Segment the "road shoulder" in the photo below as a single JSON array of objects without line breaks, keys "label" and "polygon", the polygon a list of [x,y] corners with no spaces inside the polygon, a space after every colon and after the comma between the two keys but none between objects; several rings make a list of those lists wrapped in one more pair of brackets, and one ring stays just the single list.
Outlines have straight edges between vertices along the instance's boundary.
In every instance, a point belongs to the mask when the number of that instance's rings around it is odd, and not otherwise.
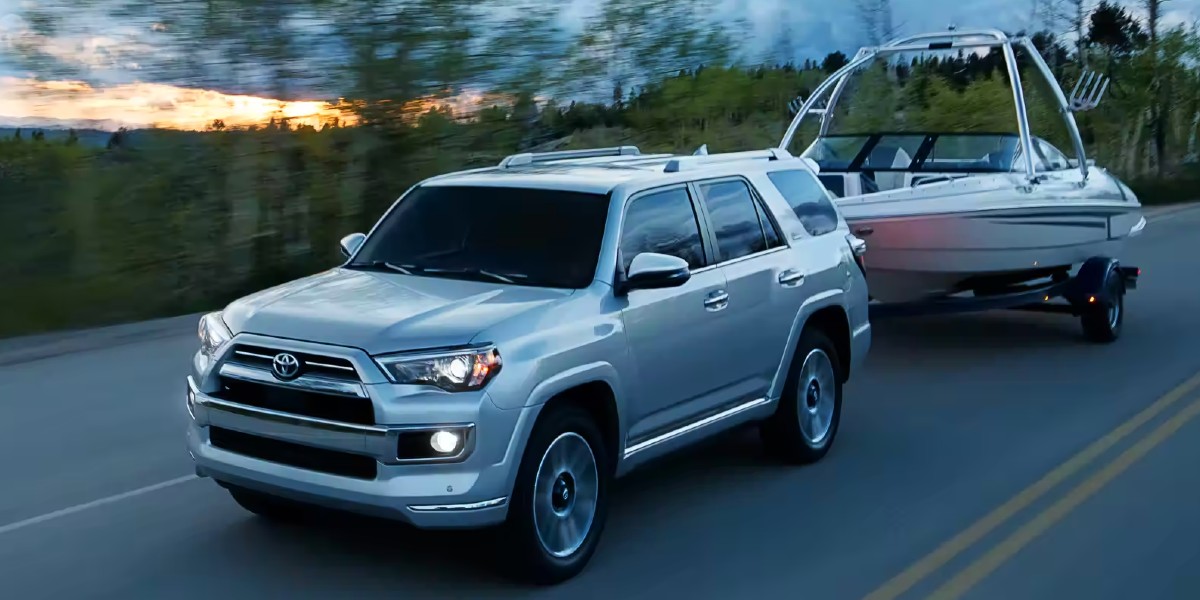
[{"label": "road shoulder", "polygon": [[0,367],[20,364],[75,353],[133,343],[194,333],[200,313],[87,329],[45,333],[0,340]]}]

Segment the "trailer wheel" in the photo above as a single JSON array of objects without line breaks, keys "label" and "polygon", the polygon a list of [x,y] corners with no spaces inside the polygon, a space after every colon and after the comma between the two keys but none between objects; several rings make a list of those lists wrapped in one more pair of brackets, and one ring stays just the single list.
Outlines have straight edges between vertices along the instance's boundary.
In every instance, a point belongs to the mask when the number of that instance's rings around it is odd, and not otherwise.
[{"label": "trailer wheel", "polygon": [[1090,302],[1083,307],[1081,318],[1081,322],[1085,336],[1089,341],[1100,343],[1110,343],[1118,339],[1122,331],[1124,314],[1124,302],[1125,288],[1117,270],[1113,269],[1109,271],[1104,283],[1103,293],[1094,296],[1096,302]]}]

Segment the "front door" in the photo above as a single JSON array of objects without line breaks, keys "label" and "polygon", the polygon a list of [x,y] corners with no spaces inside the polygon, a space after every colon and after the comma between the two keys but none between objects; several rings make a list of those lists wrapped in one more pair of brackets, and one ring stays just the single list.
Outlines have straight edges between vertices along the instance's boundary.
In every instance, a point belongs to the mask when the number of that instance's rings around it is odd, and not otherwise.
[{"label": "front door", "polygon": [[686,186],[681,185],[647,192],[633,198],[626,206],[620,244],[621,268],[626,270],[637,253],[654,252],[686,259],[693,271],[691,280],[676,288],[631,291],[626,297],[628,303],[621,313],[636,370],[631,406],[634,412],[629,435],[632,440],[648,437],[684,424],[720,403],[728,375],[722,349],[713,345],[730,333],[724,274],[711,266],[710,251],[704,244],[695,206]]}]

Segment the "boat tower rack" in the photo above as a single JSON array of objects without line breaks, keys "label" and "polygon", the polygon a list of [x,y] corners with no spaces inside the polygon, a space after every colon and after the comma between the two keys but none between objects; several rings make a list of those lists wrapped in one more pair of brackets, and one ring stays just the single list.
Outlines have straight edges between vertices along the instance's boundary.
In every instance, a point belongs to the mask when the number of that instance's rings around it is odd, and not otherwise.
[{"label": "boat tower rack", "polygon": [[1001,53],[1009,78],[1022,154],[1023,170],[1029,182],[1039,181],[1040,175],[1035,168],[1032,136],[1022,84],[1022,74],[1017,61],[1017,49],[1025,51],[1033,65],[1033,75],[1044,79],[1052,89],[1052,99],[1058,106],[1073,143],[1078,168],[1085,182],[1089,176],[1088,161],[1080,133],[1073,114],[1095,108],[1103,97],[1108,85],[1108,79],[1090,72],[1083,75],[1068,100],[1051,70],[1034,45],[1031,38],[1022,33],[1011,35],[996,29],[958,30],[952,27],[949,31],[926,33],[898,38],[879,46],[861,48],[853,58],[819,85],[794,113],[793,119],[777,147],[789,149],[802,122],[809,115],[819,116],[818,138],[827,135],[836,106],[851,76],[879,59],[886,59],[895,55],[957,49],[966,50],[994,49]]}]

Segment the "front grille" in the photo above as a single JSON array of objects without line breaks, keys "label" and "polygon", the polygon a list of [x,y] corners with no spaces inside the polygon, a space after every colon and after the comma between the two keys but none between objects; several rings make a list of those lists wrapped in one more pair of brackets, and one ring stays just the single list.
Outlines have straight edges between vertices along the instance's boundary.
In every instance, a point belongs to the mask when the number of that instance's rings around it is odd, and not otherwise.
[{"label": "front grille", "polygon": [[210,427],[209,435],[210,443],[216,448],[257,459],[308,470],[359,479],[375,479],[377,475],[378,463],[371,457],[324,449],[256,436],[218,427]]},{"label": "front grille", "polygon": [[221,375],[220,379],[221,389],[212,395],[217,399],[280,412],[340,422],[367,425],[376,424],[372,401],[367,398],[322,393],[287,387],[250,382]]},{"label": "front grille", "polygon": [[352,362],[344,358],[313,354],[246,344],[239,344],[234,347],[227,361],[233,363],[267,370],[271,370],[274,357],[281,352],[286,352],[296,357],[300,361],[302,375],[312,375],[342,381],[361,381]]}]

